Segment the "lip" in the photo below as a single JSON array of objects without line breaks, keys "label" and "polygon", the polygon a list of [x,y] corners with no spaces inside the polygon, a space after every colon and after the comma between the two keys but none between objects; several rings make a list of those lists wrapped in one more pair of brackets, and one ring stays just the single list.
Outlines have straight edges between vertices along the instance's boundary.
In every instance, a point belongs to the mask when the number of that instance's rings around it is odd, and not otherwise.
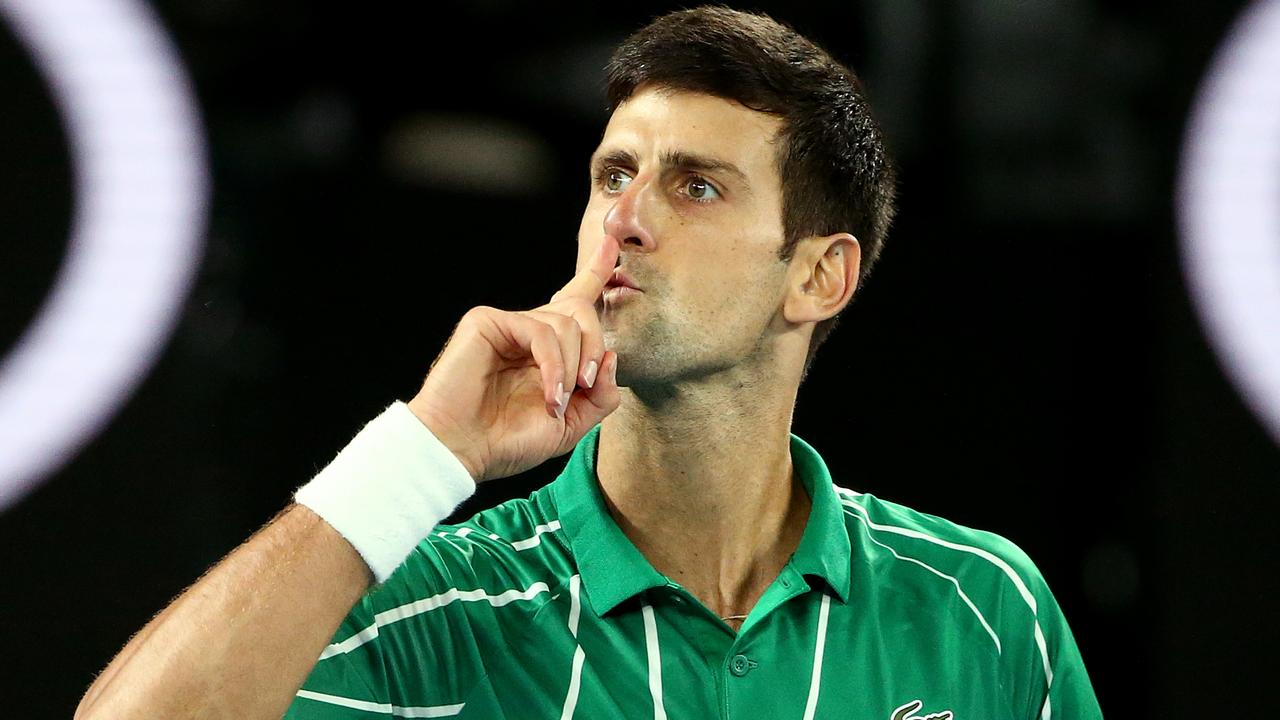
[{"label": "lip", "polygon": [[616,287],[620,287],[629,288],[637,291],[641,291],[637,284],[630,277],[621,266],[615,268],[612,276],[605,286],[606,290]]},{"label": "lip", "polygon": [[639,290],[628,286],[618,285],[613,285],[606,288],[602,295],[603,300],[611,304],[617,303],[632,297],[644,294]]}]

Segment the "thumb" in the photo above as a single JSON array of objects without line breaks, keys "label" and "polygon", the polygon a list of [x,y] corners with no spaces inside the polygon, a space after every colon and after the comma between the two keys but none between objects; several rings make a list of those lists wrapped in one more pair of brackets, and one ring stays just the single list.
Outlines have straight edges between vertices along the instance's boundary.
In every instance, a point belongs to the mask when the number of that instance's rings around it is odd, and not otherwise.
[{"label": "thumb", "polygon": [[602,360],[601,368],[594,386],[574,393],[571,398],[565,414],[565,422],[572,435],[579,438],[619,407],[621,396],[616,382],[617,354],[607,350]]}]

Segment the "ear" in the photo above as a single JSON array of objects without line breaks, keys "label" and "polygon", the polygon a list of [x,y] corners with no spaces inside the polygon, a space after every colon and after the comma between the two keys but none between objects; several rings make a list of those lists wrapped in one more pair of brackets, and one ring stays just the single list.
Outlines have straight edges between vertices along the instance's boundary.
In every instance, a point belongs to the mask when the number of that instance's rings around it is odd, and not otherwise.
[{"label": "ear", "polygon": [[860,271],[861,249],[858,240],[850,233],[838,233],[823,237],[812,237],[801,240],[788,273],[788,282],[783,312],[786,319],[792,323],[817,322],[836,315],[849,303],[856,289]]}]

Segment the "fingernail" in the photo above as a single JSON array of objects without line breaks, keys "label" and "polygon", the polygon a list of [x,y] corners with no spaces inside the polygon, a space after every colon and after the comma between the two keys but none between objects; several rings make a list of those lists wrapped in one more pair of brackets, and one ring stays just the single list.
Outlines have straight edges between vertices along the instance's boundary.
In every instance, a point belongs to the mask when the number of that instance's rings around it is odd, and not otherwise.
[{"label": "fingernail", "polygon": [[556,394],[558,399],[556,408],[555,408],[557,419],[563,419],[569,397],[569,393],[563,391],[563,381],[557,384],[557,392]]},{"label": "fingernail", "polygon": [[618,358],[616,354],[615,354],[612,361],[610,373],[611,377],[611,381],[616,387],[617,381],[617,374]]},{"label": "fingernail", "polygon": [[592,388],[594,384],[598,370],[598,363],[592,359],[589,363],[584,374],[587,387]]}]

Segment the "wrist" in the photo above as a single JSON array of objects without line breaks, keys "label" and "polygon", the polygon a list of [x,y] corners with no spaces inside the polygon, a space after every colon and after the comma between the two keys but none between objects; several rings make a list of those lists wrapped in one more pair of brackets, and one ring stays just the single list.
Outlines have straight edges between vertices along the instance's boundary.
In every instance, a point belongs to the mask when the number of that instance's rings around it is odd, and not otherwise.
[{"label": "wrist", "polygon": [[384,582],[424,537],[476,489],[468,468],[399,400],[367,424],[328,466],[295,493],[296,502],[307,506],[337,530],[361,555],[379,583]]},{"label": "wrist", "polygon": [[449,449],[476,483],[482,482],[484,463],[479,459],[480,453],[471,450],[476,445],[471,440],[471,436],[456,422],[433,411],[425,401],[418,394],[405,405],[439,442]]}]

